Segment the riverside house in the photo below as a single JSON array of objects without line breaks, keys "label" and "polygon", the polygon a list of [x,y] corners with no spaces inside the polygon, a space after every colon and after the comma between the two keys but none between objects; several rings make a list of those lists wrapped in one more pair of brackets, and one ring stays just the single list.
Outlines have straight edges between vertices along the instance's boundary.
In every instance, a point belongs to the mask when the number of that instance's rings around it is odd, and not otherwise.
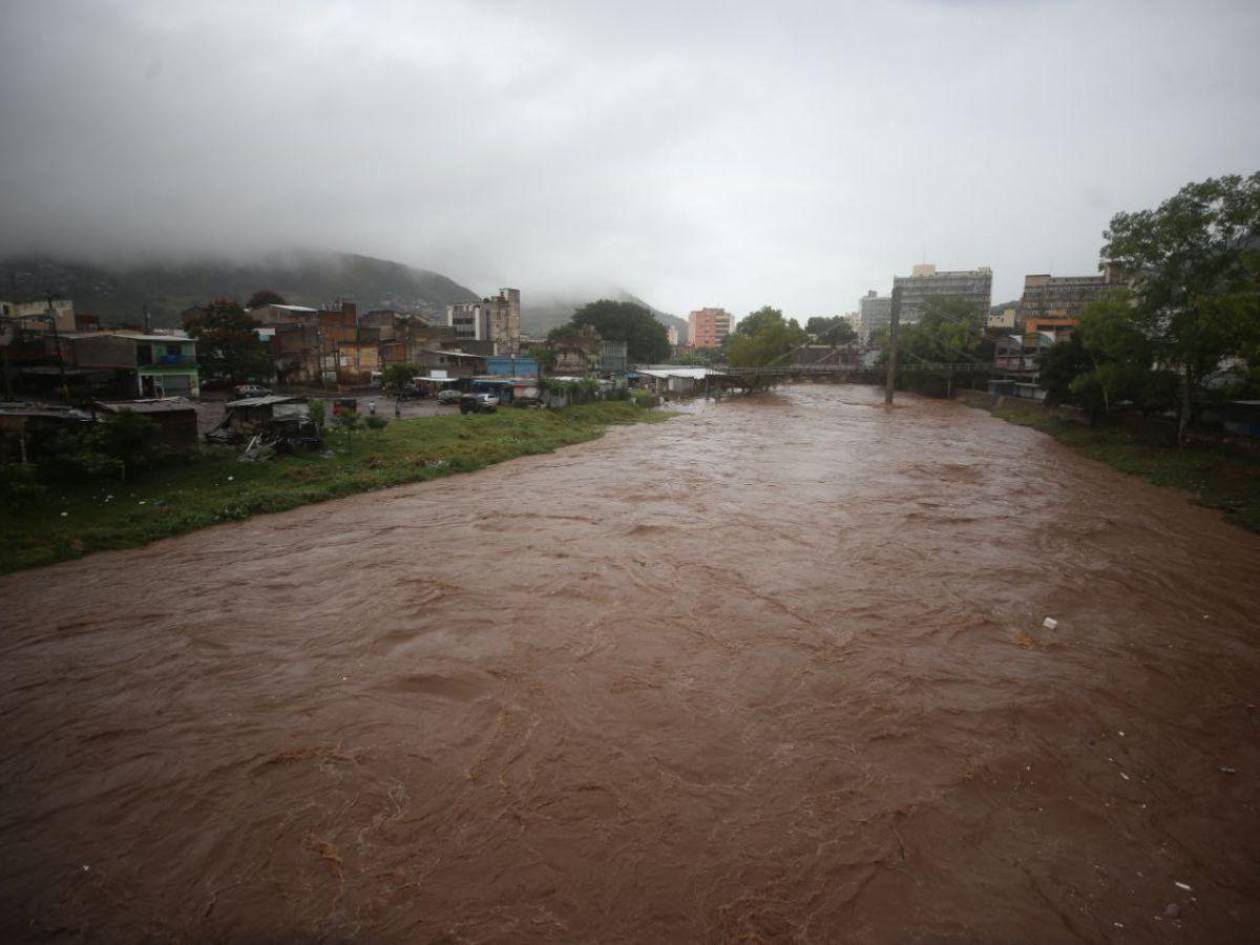
[{"label": "riverside house", "polygon": [[180,396],[195,398],[200,396],[195,340],[183,335],[151,334],[134,331],[105,331],[27,334],[10,351],[10,362],[25,391],[48,395],[64,383],[74,397],[124,399]]}]

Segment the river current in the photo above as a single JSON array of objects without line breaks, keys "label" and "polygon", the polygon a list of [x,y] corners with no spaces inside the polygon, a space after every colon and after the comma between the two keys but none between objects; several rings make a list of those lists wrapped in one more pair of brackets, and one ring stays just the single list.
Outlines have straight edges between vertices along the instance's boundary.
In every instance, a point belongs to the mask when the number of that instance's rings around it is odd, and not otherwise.
[{"label": "river current", "polygon": [[1045,436],[959,405],[905,397],[890,411],[870,387],[805,386],[695,407],[667,424],[612,429],[601,441],[467,475],[331,502],[0,579],[0,941],[75,943],[886,943],[1253,942],[1260,927],[1260,718],[1260,540],[1186,499],[1078,456]]}]

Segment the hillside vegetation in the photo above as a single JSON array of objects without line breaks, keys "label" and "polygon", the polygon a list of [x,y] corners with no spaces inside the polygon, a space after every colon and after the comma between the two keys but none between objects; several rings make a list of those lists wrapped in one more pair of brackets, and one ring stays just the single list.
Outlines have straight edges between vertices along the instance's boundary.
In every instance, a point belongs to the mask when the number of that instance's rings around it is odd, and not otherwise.
[{"label": "hillside vegetation", "polygon": [[254,291],[265,288],[279,292],[289,303],[317,306],[337,298],[353,299],[361,309],[392,308],[438,315],[450,304],[475,300],[478,294],[441,274],[371,257],[336,253],[305,253],[277,256],[249,263],[207,260],[175,264],[152,264],[115,268],[43,257],[10,258],[0,263],[0,297],[39,297],[52,293],[73,298],[77,311],[97,315],[106,323],[137,323],[148,305],[154,327],[176,327],[183,309],[222,296],[244,302]]}]

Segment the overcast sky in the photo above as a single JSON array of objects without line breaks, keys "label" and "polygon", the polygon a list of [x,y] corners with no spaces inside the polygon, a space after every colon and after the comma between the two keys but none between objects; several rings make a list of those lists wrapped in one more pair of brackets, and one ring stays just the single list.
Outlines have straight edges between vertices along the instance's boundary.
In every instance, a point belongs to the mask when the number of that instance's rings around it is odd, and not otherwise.
[{"label": "overcast sky", "polygon": [[1018,296],[1026,272],[1094,273],[1103,230],[1114,211],[1152,206],[1190,180],[1260,169],[1260,2],[1031,2],[916,0],[877,3],[548,0],[413,2],[234,2],[5,0],[0,8],[0,253],[33,249],[95,257],[214,252],[246,255],[297,246],[359,252],[443,272],[477,291],[619,285],[670,312],[717,304],[739,315],[768,303],[803,317],[854,310],[859,295],[924,260],[945,268],[993,267],[995,302]]}]

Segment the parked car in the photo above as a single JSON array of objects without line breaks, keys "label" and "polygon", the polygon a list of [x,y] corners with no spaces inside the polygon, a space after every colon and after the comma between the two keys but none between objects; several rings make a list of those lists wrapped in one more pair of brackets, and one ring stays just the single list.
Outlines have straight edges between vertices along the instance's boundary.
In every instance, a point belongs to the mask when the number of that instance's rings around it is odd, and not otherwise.
[{"label": "parked car", "polygon": [[441,405],[453,405],[460,402],[462,395],[460,391],[451,388],[447,388],[440,391],[436,397],[436,402]]},{"label": "parked car", "polygon": [[256,384],[242,384],[234,387],[233,392],[239,398],[248,398],[266,396],[271,393],[270,389]]},{"label": "parked car", "polygon": [[484,394],[465,394],[459,399],[460,414],[479,413],[493,413],[497,411],[498,402],[497,398]]}]

